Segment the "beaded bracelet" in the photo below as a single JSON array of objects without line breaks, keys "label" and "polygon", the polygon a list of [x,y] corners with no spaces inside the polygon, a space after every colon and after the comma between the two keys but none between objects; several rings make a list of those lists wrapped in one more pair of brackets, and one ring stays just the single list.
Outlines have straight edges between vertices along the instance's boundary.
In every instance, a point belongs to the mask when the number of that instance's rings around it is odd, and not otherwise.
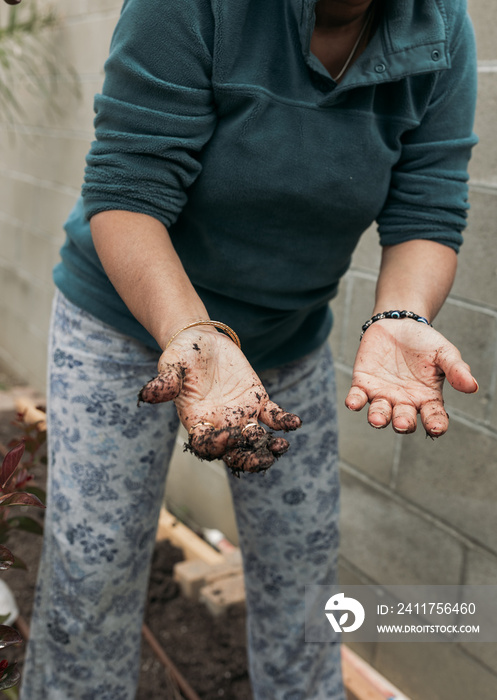
[{"label": "beaded bracelet", "polygon": [[374,323],[379,320],[386,319],[398,319],[409,318],[429,326],[433,327],[426,318],[410,311],[402,310],[403,311],[395,310],[388,311],[376,314],[363,325],[361,334],[359,340],[361,340],[366,330]]}]

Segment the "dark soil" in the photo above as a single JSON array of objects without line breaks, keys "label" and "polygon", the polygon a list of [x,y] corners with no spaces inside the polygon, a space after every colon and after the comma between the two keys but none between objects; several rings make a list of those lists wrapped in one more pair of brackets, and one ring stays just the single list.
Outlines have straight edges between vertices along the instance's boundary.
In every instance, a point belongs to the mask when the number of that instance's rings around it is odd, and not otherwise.
[{"label": "dark soil", "polygon": [[[182,598],[172,576],[174,564],[182,559],[182,552],[166,541],[157,544],[153,560],[145,621],[166,653],[193,689],[202,700],[251,700],[252,696],[247,671],[244,611],[234,610],[223,619],[213,619],[203,605]],[[28,623],[31,615],[35,582],[42,539],[34,535],[15,532],[7,545],[28,564],[28,571],[10,570],[2,573],[3,578],[13,591],[22,616]],[[136,700],[178,700],[183,697],[176,689],[170,675],[144,640],[142,646],[140,684]],[[19,437],[18,431],[11,423],[15,413],[3,410],[0,414],[0,443],[5,445],[14,437]],[[22,672],[24,648],[8,648],[2,656],[16,659]],[[46,475],[41,467],[36,477],[36,485],[43,487]]]}]

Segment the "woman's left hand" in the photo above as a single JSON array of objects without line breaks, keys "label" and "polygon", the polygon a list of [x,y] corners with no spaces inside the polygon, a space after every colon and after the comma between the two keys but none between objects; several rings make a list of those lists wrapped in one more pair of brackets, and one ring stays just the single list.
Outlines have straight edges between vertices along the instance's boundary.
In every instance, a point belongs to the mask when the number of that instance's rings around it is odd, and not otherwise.
[{"label": "woman's left hand", "polygon": [[352,385],[344,403],[350,410],[359,411],[369,402],[368,421],[374,428],[384,428],[391,422],[394,430],[399,433],[415,432],[418,412],[428,436],[438,437],[447,431],[449,420],[444,407],[442,391],[445,376],[454,389],[466,393],[476,393],[478,385],[456,347],[433,328],[409,319],[398,320],[386,319],[377,322],[368,328],[359,346],[353,370]]}]

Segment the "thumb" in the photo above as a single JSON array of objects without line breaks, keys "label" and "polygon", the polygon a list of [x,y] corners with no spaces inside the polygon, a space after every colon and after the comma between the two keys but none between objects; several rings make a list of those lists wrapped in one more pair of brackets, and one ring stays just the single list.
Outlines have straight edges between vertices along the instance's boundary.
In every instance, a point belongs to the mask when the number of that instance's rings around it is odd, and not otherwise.
[{"label": "thumb", "polygon": [[181,390],[183,385],[184,373],[183,367],[178,364],[169,364],[163,363],[157,376],[144,385],[140,391],[138,397],[138,406],[141,401],[154,404],[169,401],[177,397]]},{"label": "thumb", "polygon": [[478,391],[479,387],[478,383],[472,374],[469,365],[463,361],[460,353],[454,345],[447,343],[438,350],[437,355],[436,362],[445,375],[451,386],[458,391],[465,393],[474,393]]}]

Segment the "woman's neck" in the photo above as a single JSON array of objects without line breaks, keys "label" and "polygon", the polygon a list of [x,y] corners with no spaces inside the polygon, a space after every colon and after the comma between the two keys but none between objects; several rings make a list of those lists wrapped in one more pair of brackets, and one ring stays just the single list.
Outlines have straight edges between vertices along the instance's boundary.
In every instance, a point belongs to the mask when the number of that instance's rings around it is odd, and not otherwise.
[{"label": "woman's neck", "polygon": [[316,22],[315,26],[322,30],[334,28],[345,27],[362,21],[365,14],[374,0],[318,0],[315,7]]}]

